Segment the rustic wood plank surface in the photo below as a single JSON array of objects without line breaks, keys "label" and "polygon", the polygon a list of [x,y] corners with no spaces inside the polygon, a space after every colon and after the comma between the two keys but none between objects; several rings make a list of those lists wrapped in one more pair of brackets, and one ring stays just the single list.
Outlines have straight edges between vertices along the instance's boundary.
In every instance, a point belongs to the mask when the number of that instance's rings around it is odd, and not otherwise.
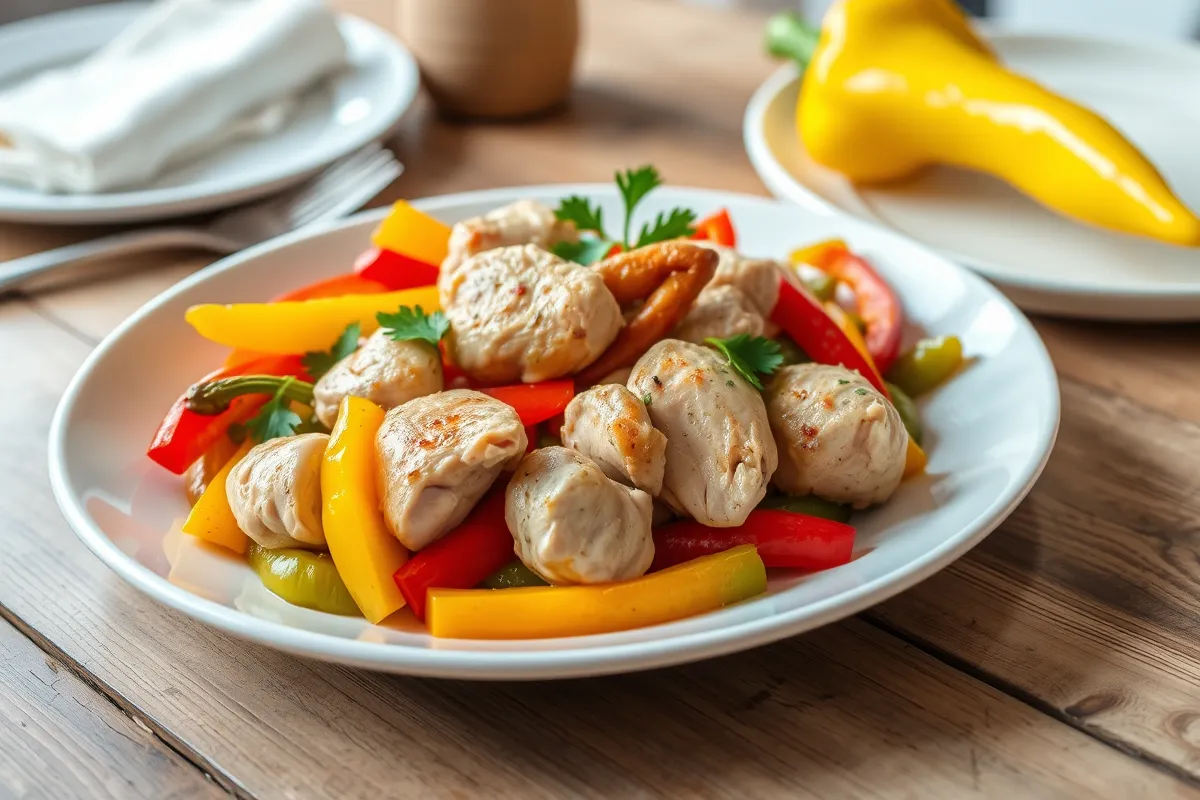
[{"label": "rustic wood plank surface", "polygon": [[[1197,644],[1200,565],[1200,412],[1193,401],[1200,379],[1194,364],[1200,333],[1195,327],[1148,328],[1037,321],[1064,380],[1064,423],[1059,445],[1041,483],[1009,522],[953,567],[867,616],[785,643],[699,665],[625,677],[547,685],[473,685],[386,677],[303,661],[239,642],[157,607],[122,584],[74,540],[53,504],[44,472],[45,440],[52,405],[89,348],[145,300],[206,261],[195,254],[163,254],[145,262],[159,269],[0,304],[0,336],[7,382],[0,409],[21,423],[0,430],[0,611],[39,646],[82,673],[108,700],[77,685],[89,709],[113,702],[155,734],[127,755],[132,779],[158,776],[184,797],[204,770],[226,790],[245,796],[512,795],[687,793],[714,796],[1194,796],[1200,779],[1200,648]],[[764,193],[740,146],[740,114],[750,92],[773,67],[757,53],[761,18],[629,0],[597,0],[586,5],[586,42],[573,103],[559,114],[520,124],[458,125],[438,121],[424,105],[407,119],[396,145],[409,171],[381,200],[510,184],[607,179],[614,167],[653,161],[671,181]],[[0,257],[18,255],[92,233],[0,224]],[[36,685],[0,684],[0,700],[37,709]],[[161,766],[157,740],[195,764],[187,778]],[[358,0],[355,10],[381,13],[382,5]]]}]

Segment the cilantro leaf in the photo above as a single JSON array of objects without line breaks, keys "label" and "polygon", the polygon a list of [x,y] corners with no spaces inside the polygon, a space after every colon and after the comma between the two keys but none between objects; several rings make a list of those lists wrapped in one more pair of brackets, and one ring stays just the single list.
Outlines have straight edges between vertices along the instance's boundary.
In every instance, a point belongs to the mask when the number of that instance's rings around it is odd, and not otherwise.
[{"label": "cilantro leaf", "polygon": [[554,213],[558,220],[573,222],[579,230],[595,231],[603,238],[607,238],[603,227],[602,210],[598,205],[593,207],[589,200],[581,196],[573,195],[562,200]]},{"label": "cilantro leaf", "polygon": [[690,236],[696,232],[691,223],[697,218],[692,210],[675,208],[665,218],[663,213],[658,214],[654,221],[653,225],[647,224],[642,226],[637,241],[634,245],[635,249],[649,244]]},{"label": "cilantro leaf", "polygon": [[614,244],[606,239],[590,238],[584,238],[577,242],[561,242],[553,246],[552,252],[562,258],[584,265],[590,265],[604,259]]},{"label": "cilantro leaf", "polygon": [[646,165],[636,169],[629,169],[615,174],[615,179],[623,200],[625,208],[625,215],[623,241],[628,248],[630,237],[630,228],[634,209],[637,205],[648,193],[661,184],[661,179],[655,167],[651,165]]},{"label": "cilantro leaf", "polygon": [[302,363],[315,382],[328,372],[337,362],[355,352],[361,332],[361,326],[357,321],[347,326],[343,332],[333,344],[329,351],[309,351],[302,358]]},{"label": "cilantro leaf", "polygon": [[755,388],[761,391],[764,387],[757,374],[771,375],[784,362],[778,342],[762,337],[751,337],[747,334],[739,334],[730,338],[722,339],[710,337],[704,341],[720,351],[727,359],[732,367]]},{"label": "cilantro leaf", "polygon": [[285,379],[273,397],[261,408],[257,414],[246,422],[245,427],[247,433],[256,441],[260,443],[276,438],[294,435],[296,426],[302,422],[301,417],[290,409],[290,399],[286,396],[288,387],[295,380],[289,377]]},{"label": "cilantro leaf", "polygon": [[379,312],[375,317],[388,337],[396,341],[417,340],[426,342],[435,347],[449,328],[449,323],[442,311],[436,311],[431,314],[426,315],[421,306],[414,307],[402,306],[394,313]]}]

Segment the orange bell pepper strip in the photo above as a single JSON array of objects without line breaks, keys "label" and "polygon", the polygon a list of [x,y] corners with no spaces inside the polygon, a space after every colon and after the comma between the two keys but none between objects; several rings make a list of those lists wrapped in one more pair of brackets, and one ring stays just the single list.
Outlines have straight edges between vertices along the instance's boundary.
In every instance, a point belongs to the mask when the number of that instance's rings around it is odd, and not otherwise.
[{"label": "orange bell pepper strip", "polygon": [[848,247],[844,240],[837,238],[820,241],[792,251],[789,256],[790,263],[794,265],[807,264],[827,272],[831,261],[838,253],[848,251]]},{"label": "orange bell pepper strip", "polygon": [[481,388],[478,390],[512,407],[517,411],[523,426],[533,426],[550,419],[563,412],[574,396],[574,382],[569,378],[533,384],[522,384],[497,387]]},{"label": "orange bell pepper strip", "polygon": [[731,248],[736,246],[737,236],[726,208],[721,210],[695,223],[694,227],[696,232],[691,238],[695,240],[705,240]]},{"label": "orange bell pepper strip", "polygon": [[415,209],[404,200],[395,202],[389,214],[381,222],[371,236],[371,242],[377,248],[399,254],[429,265],[440,265],[447,255],[449,239],[451,231],[450,227],[428,215]]},{"label": "orange bell pepper strip", "polygon": [[408,560],[409,552],[388,530],[380,510],[376,480],[375,436],[385,416],[383,409],[364,398],[346,397],[343,401],[321,467],[321,489],[323,501],[322,525],[331,556],[348,591],[368,621],[377,624],[406,603],[392,576]]},{"label": "orange bell pepper strip", "polygon": [[372,280],[355,273],[348,273],[319,281],[282,294],[274,298],[273,302],[299,301],[350,295],[377,294],[386,292],[391,288],[378,281]]},{"label": "orange bell pepper strip", "polygon": [[428,313],[441,308],[436,286],[393,292],[275,303],[207,304],[190,307],[185,318],[201,336],[223,345],[266,353],[292,354],[323,350],[339,337],[350,323],[358,322],[364,335],[372,333],[378,326],[375,316],[378,312],[393,312],[400,306],[421,306]]},{"label": "orange bell pepper strip", "polygon": [[248,545],[248,537],[240,528],[229,504],[226,489],[226,481],[233,468],[249,451],[254,444],[248,439],[215,475],[204,492],[193,507],[182,527],[182,532],[238,553],[245,553]]},{"label": "orange bell pepper strip", "polygon": [[556,587],[531,587],[496,590],[471,590],[435,588],[427,589],[427,624],[432,635],[440,637],[484,639],[533,639],[606,633],[660,624],[704,613],[766,592],[766,570],[753,545],[741,545],[717,554],[705,556],[640,578],[617,583]]},{"label": "orange bell pepper strip", "polygon": [[927,465],[927,456],[923,449],[911,436],[908,439],[905,463],[903,474],[903,480],[920,474],[924,472]]}]

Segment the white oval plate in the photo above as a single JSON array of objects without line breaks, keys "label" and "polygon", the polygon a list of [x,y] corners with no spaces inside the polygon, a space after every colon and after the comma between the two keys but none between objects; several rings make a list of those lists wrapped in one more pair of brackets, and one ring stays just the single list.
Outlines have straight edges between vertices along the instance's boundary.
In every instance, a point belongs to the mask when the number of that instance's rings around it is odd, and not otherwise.
[{"label": "white oval plate", "polygon": [[[287,126],[271,136],[234,142],[196,160],[172,169],[146,186],[124,191],[79,195],[42,193],[0,182],[0,220],[59,224],[110,223],[141,221],[204,212],[255,199],[299,181],[346,154],[384,137],[414,100],[419,83],[418,69],[410,54],[390,35],[362,19],[342,15],[337,23],[347,45],[350,66],[307,93]],[[109,4],[56,13],[0,27],[0,85],[10,84],[44,69],[78,61],[114,37],[146,8],[144,3]]]},{"label": "white oval plate", "polygon": [[[195,303],[257,301],[347,268],[364,247],[382,212],[370,212],[317,231],[290,234],[221,261],[169,290],[133,315],[92,353],[65,393],[50,434],[50,474],[56,496],[69,522],[87,546],[129,583],[168,606],[239,636],[305,656],[387,671],[458,678],[525,679],[602,674],[668,665],[745,649],[829,623],[873,605],[931,575],[967,551],[1012,511],[1039,474],[1052,447],[1060,414],[1057,381],[1044,346],[1022,314],[984,281],[890,232],[828,212],[811,212],[773,200],[704,190],[660,189],[644,202],[646,215],[681,204],[703,214],[724,206],[730,210],[746,253],[781,257],[797,244],[838,235],[869,256],[900,293],[911,318],[929,333],[957,333],[975,361],[923,404],[930,459],[928,476],[907,483],[885,507],[856,516],[858,558],[847,566],[807,576],[774,575],[768,595],[715,613],[635,631],[567,639],[497,642],[434,639],[405,611],[384,627],[289,606],[266,591],[244,563],[168,539],[166,547],[178,550],[173,575],[164,554],[164,537],[189,511],[180,480],[148,461],[143,452],[164,412],[185,387],[219,363],[228,350],[203,340],[184,323],[184,310]],[[415,205],[450,223],[526,196],[552,203],[570,193],[597,198],[613,220],[622,212],[612,186],[568,185],[495,190],[428,199]]]},{"label": "white oval plate", "polygon": [[[1087,318],[1122,320],[1200,320],[1200,252],[1086,226],[1048,210],[997,179],[963,170],[940,167],[912,180],[894,186],[857,188],[839,175],[816,164],[806,155],[796,133],[793,114],[800,86],[796,68],[785,65],[757,90],[744,113],[744,143],[757,173],[773,194],[811,207],[830,206],[896,230],[989,278],[1026,311]],[[1138,43],[984,30],[1007,65],[1095,109],[1123,131],[1149,156],[1188,205],[1200,212],[1200,160],[1195,159],[1195,132],[1200,129],[1200,49],[1170,42]]]}]

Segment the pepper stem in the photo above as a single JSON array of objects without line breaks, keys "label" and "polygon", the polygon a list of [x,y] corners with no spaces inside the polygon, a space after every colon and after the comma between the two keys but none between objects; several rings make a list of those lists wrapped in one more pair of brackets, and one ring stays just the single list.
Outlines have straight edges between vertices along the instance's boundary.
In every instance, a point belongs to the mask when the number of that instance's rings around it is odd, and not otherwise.
[{"label": "pepper stem", "polygon": [[189,410],[202,415],[216,415],[225,411],[236,397],[255,394],[274,395],[278,393],[284,398],[309,405],[313,404],[313,384],[288,376],[248,375],[210,381],[193,385],[188,391],[186,403]]},{"label": "pepper stem", "polygon": [[767,24],[765,34],[765,48],[768,54],[777,59],[789,58],[795,61],[802,70],[806,69],[816,50],[820,35],[820,29],[806,22],[795,11],[783,11],[770,18]]}]

